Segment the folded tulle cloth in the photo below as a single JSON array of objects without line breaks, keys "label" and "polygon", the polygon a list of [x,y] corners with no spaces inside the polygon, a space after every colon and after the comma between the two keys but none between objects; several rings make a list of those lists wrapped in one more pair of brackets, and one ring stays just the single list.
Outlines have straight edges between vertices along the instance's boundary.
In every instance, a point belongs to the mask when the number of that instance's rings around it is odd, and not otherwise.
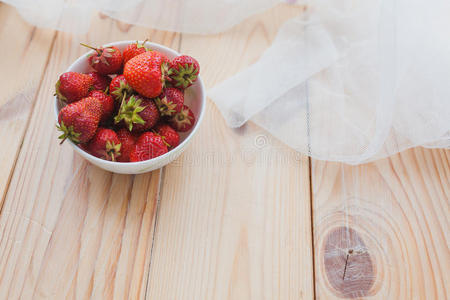
[{"label": "folded tulle cloth", "polygon": [[445,28],[450,28],[450,1],[388,0],[377,0],[341,1],[331,0],[311,2],[312,7],[307,14],[288,21],[280,30],[274,42],[258,62],[210,90],[209,95],[220,109],[230,127],[237,127],[251,120],[294,149],[318,159],[338,161],[354,164],[365,162],[388,156],[414,146],[437,147],[450,147],[450,36]]},{"label": "folded tulle cloth", "polygon": [[[306,12],[286,22],[281,28],[272,44],[255,64],[210,89],[209,94],[230,127],[238,127],[249,121],[254,122],[295,150],[319,159],[357,164],[385,157],[414,146],[449,148],[450,144],[450,34],[450,0],[310,0],[301,3],[308,6]],[[87,0],[70,1],[44,0],[3,0],[17,7],[22,16],[35,25],[71,31],[87,31],[91,15],[88,11],[97,10],[122,21],[165,30],[208,34],[226,30],[251,15],[269,8],[278,2],[273,0],[217,0],[213,1],[193,0],[168,0],[130,1],[108,0],[93,1]],[[170,19],[160,13],[168,9],[175,12]]]}]

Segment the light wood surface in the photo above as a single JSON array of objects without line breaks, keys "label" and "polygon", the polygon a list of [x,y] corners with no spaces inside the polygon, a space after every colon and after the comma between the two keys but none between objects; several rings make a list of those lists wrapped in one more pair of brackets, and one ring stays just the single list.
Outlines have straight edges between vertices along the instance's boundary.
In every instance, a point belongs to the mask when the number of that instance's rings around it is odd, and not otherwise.
[{"label": "light wood surface", "polygon": [[73,60],[86,51],[77,45],[81,41],[98,45],[112,41],[149,38],[153,41],[197,57],[202,65],[201,75],[207,87],[211,87],[254,62],[272,41],[280,25],[286,20],[301,13],[302,7],[282,5],[253,17],[222,34],[205,36],[170,33],[127,25],[102,16],[95,16],[89,35],[81,36],[35,28],[25,23],[11,7],[0,3],[0,39],[2,46],[0,64],[7,72],[0,73],[0,140],[9,146],[2,150],[0,158],[0,194],[2,206],[0,218],[0,299],[316,299],[364,298],[375,299],[449,299],[449,246],[450,151],[417,148],[374,163],[355,167],[312,160],[291,150],[250,122],[238,130],[229,129],[213,103],[208,100],[205,119],[194,141],[182,156],[163,169],[142,175],[132,176],[112,174],[94,167],[73,152],[69,145],[58,146],[52,105],[54,82]]},{"label": "light wood surface", "polygon": [[[208,102],[205,121],[192,145],[178,161],[166,167],[161,187],[160,205],[148,291],[149,299],[240,299],[309,299],[313,297],[311,233],[310,229],[309,170],[307,157],[298,155],[272,138],[252,124],[238,130],[229,130],[213,103]],[[206,86],[210,87],[255,61],[259,55],[270,43],[278,28],[287,19],[301,12],[300,8],[294,9],[286,6],[279,10],[271,11],[251,19],[228,32],[211,37],[207,36],[183,35],[180,52],[192,54],[200,61]]]},{"label": "light wood surface", "polygon": [[312,170],[314,234],[316,265],[316,286],[318,299],[337,299],[341,297],[357,298],[364,297],[379,299],[447,299],[449,295],[450,265],[449,240],[448,231],[449,227],[450,171],[449,165],[450,151],[416,148],[377,162],[355,167],[346,166],[342,164],[313,161]]},{"label": "light wood surface", "polygon": [[69,145],[58,145],[54,114],[52,105],[55,79],[73,60],[86,51],[79,45],[80,41],[95,44],[100,44],[115,40],[134,39],[151,36],[152,40],[176,48],[180,35],[130,27],[104,17],[95,19],[92,31],[86,36],[77,37],[58,32],[51,49],[50,58],[44,74],[35,105],[5,200],[0,218],[0,299],[32,298],[63,299],[69,298],[84,299],[89,298],[98,299],[116,297],[142,298],[145,293],[152,244],[160,171],[138,176],[115,175],[95,168],[73,153]]},{"label": "light wood surface", "polygon": [[0,103],[0,140],[2,145],[8,145],[2,147],[0,162],[0,206],[7,190],[7,186],[26,130],[28,121],[38,92],[44,71],[46,67],[55,34],[53,30],[38,29],[26,23],[12,7],[3,4],[0,8],[0,45],[1,65],[0,80],[1,84]]}]

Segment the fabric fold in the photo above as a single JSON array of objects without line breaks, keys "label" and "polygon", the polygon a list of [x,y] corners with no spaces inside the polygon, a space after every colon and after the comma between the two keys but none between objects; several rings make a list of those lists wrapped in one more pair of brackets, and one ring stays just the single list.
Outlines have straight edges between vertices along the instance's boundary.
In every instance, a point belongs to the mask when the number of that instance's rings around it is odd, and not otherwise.
[{"label": "fabric fold", "polygon": [[305,24],[301,16],[289,21],[283,25],[271,47],[267,49],[258,62],[211,89],[208,94],[221,111],[230,127],[239,127],[259,112],[313,75],[330,66],[337,58],[337,52],[328,34],[320,24]]}]

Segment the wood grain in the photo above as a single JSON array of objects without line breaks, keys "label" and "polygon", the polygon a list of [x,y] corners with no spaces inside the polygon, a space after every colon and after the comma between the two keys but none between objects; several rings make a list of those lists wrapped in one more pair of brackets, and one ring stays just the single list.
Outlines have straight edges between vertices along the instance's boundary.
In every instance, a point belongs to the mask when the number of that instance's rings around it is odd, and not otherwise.
[{"label": "wood grain", "polygon": [[[164,172],[148,289],[148,299],[311,299],[313,295],[308,159],[292,151],[269,136],[251,123],[237,130],[228,128],[220,114],[212,102],[208,102],[204,123],[188,150],[174,163],[166,167]],[[202,76],[208,88],[255,61],[261,53],[270,43],[280,25],[287,19],[302,12],[299,7],[281,6],[253,18],[220,35],[210,36],[182,35],[181,52],[196,56],[202,67]]]},{"label": "wood grain", "polygon": [[54,84],[59,74],[77,57],[86,51],[77,44],[81,41],[96,45],[117,40],[150,38],[154,41],[176,48],[179,42],[179,35],[175,34],[149,30],[121,24],[105,17],[93,20],[93,30],[87,35],[78,38],[69,34],[58,33],[54,43],[28,128],[6,196],[0,220],[0,299],[32,298],[53,299],[103,299],[144,298],[150,262],[160,171],[138,176],[114,175],[94,167],[75,154],[68,144],[58,146],[52,103]]},{"label": "wood grain", "polygon": [[448,271],[450,267],[449,238],[448,234],[450,205],[450,150],[427,150],[420,147],[376,162],[355,167],[329,162],[313,161],[312,177],[313,195],[314,229],[317,299],[326,299],[370,297],[370,299],[445,299],[449,297],[448,283],[450,279]]},{"label": "wood grain", "polygon": [[[94,18],[91,33],[80,37],[35,28],[25,23],[11,7],[0,2],[0,33],[1,49],[0,140],[6,145],[0,157],[0,202],[4,201],[0,217],[0,299],[272,299],[328,299],[351,298],[390,299],[450,299],[447,283],[450,279],[449,225],[450,199],[450,151],[417,148],[374,163],[355,167],[313,160],[311,173],[307,158],[291,150],[251,123],[236,130],[229,130],[213,103],[209,101],[204,122],[192,144],[180,158],[162,170],[139,176],[114,175],[94,167],[75,154],[69,145],[58,146],[51,103],[55,79],[77,57],[86,51],[77,45],[81,41],[96,45],[117,40],[148,38],[199,58],[202,68],[202,77],[209,88],[254,62],[269,44],[284,21],[300,13],[303,8],[282,5],[250,19],[222,34],[211,36],[183,35],[145,29],[114,21],[103,15]],[[313,250],[316,275],[313,279]]]},{"label": "wood grain", "polygon": [[3,146],[0,157],[0,191],[0,208],[2,205],[7,188],[26,129],[42,76],[48,60],[49,52],[52,46],[55,34],[53,30],[38,29],[26,23],[18,14],[15,9],[3,3],[0,9],[0,63],[2,70],[0,74],[0,140]]}]

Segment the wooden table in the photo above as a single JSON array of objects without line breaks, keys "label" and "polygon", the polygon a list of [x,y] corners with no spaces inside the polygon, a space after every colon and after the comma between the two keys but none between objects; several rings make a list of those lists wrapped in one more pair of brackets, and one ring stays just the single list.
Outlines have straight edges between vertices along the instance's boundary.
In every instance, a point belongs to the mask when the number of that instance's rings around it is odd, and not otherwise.
[{"label": "wooden table", "polygon": [[0,299],[34,298],[57,299],[310,299],[358,298],[366,296],[371,299],[449,299],[450,266],[449,241],[450,151],[416,148],[377,162],[355,167],[310,159],[291,150],[251,123],[238,130],[228,128],[214,104],[208,101],[205,119],[193,143],[179,159],[162,169],[148,174],[133,176],[112,174],[94,167],[73,152],[69,145],[58,146],[52,103],[55,81],[74,59],[86,51],[77,44],[81,41],[96,45],[118,40],[147,38],[197,57],[202,64],[202,77],[209,88],[254,62],[273,39],[280,25],[286,20],[301,13],[302,8],[282,5],[252,18],[224,33],[211,36],[181,34],[152,30],[120,23],[104,16],[94,18],[90,34],[78,36],[30,26],[9,6],[0,3],[0,87],[0,139],[1,143],[0,170],[1,211],[0,222]]}]

